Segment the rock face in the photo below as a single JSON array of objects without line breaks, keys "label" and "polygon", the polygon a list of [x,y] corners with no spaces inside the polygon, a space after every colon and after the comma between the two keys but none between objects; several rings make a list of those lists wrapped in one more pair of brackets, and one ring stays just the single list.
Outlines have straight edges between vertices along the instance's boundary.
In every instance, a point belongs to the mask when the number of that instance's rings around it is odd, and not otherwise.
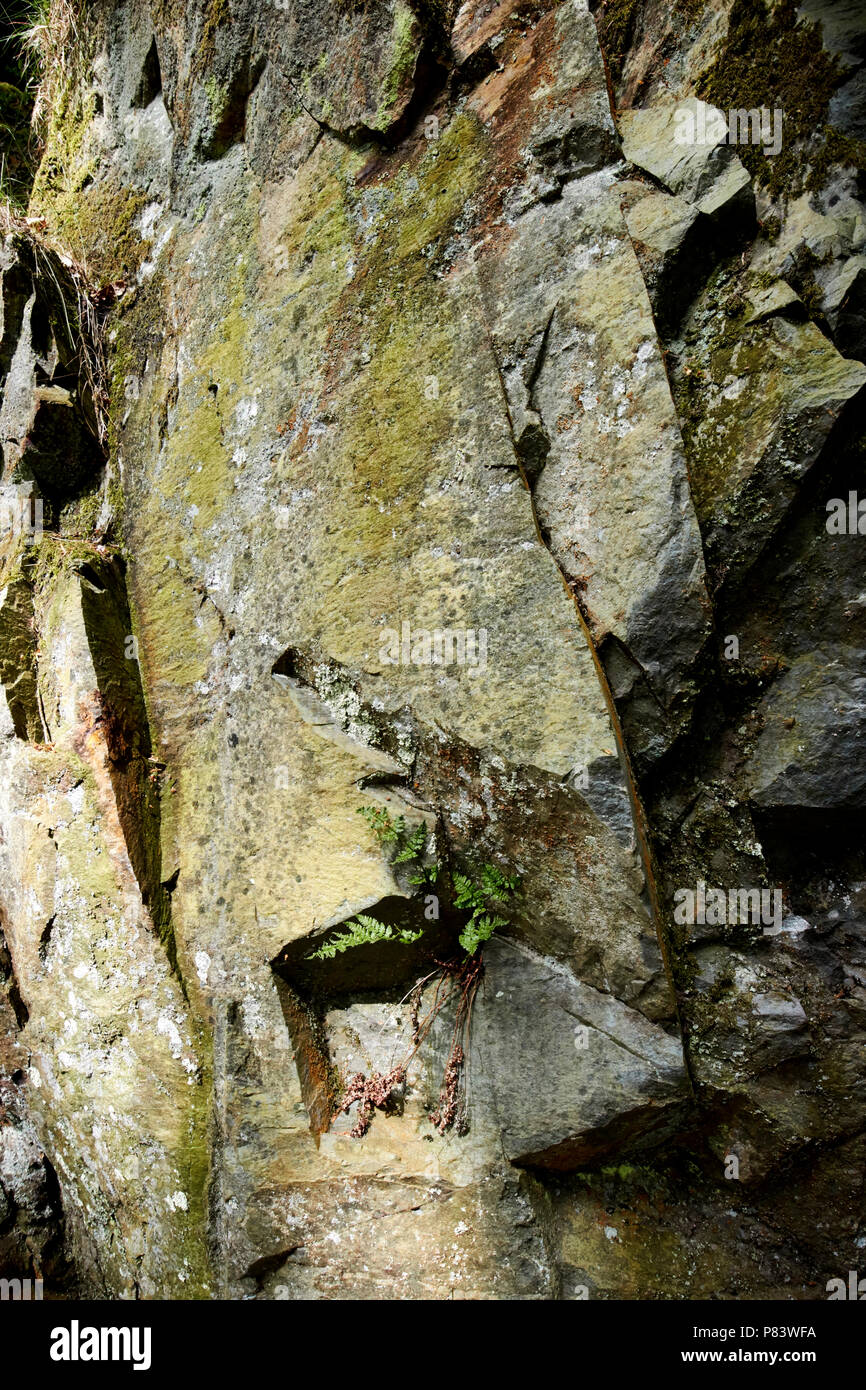
[{"label": "rock face", "polygon": [[[866,1123],[866,866],[863,847],[864,610],[858,532],[829,531],[827,503],[866,489],[863,473],[865,217],[857,171],[862,47],[846,27],[758,17],[772,46],[826,44],[828,133],[801,141],[782,190],[730,140],[677,141],[723,91],[744,8],[471,0],[248,3],[94,0],[48,109],[28,220],[9,218],[0,262],[4,528],[0,552],[0,1269],[85,1294],[129,1298],[811,1298],[855,1263],[865,1235],[860,1155]],[[471,964],[457,950],[468,888],[493,872],[521,880],[497,899],[503,920]],[[380,940],[341,954],[335,945],[360,913],[379,924]]]}]

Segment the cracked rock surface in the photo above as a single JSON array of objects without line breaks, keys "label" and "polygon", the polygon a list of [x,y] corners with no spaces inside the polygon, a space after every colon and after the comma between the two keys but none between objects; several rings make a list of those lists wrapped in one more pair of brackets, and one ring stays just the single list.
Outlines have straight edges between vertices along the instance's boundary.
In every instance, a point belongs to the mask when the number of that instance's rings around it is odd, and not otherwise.
[{"label": "cracked rock surface", "polygon": [[[862,1163],[866,1117],[865,603],[861,535],[829,533],[826,503],[864,492],[866,216],[856,140],[862,124],[862,42],[811,4],[818,42],[844,60],[826,108],[841,135],[803,143],[786,189],[768,185],[752,150],[675,143],[676,110],[697,112],[739,20],[737,5],[622,4],[622,24],[584,0],[367,0],[357,3],[94,0],[62,100],[49,113],[27,221],[9,220],[0,260],[3,517],[0,568],[0,1269],[96,1297],[279,1299],[813,1298],[856,1261],[866,1235]],[[449,885],[487,863],[521,878],[521,891],[485,951],[466,1047],[466,1101],[459,1125],[431,1124],[455,1026],[453,1000],[439,1008]],[[442,878],[418,885],[357,812],[372,805],[423,831]],[[359,1102],[339,1108],[352,1076],[386,1076],[408,1050],[399,1085],[358,1138]],[[360,912],[405,937],[312,960]],[[773,902],[773,915],[676,911],[697,885],[732,903]],[[418,1009],[436,1014],[418,1043]]]}]

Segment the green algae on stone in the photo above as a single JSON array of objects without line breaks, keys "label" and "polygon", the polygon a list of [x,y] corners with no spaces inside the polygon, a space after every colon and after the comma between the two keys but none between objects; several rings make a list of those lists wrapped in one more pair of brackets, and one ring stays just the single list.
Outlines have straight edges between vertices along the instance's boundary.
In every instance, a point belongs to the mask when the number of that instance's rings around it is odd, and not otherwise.
[{"label": "green algae on stone", "polygon": [[101,285],[133,279],[145,258],[150,245],[142,236],[137,223],[148,202],[148,196],[140,191],[107,181],[95,183],[91,180],[96,168],[88,163],[65,167],[54,176],[50,174],[52,156],[47,152],[32,194],[31,210],[48,216],[53,237],[66,246],[77,259],[86,265],[91,283]]},{"label": "green algae on stone", "polygon": [[96,155],[88,149],[92,141],[92,123],[95,112],[94,94],[87,95],[73,87],[66,87],[52,111],[41,160],[34,181],[30,203],[31,213],[45,215],[62,223],[74,207],[75,200],[87,180],[93,177],[97,167]]},{"label": "green algae on stone", "polygon": [[390,64],[382,85],[382,98],[372,128],[382,131],[387,129],[391,122],[391,115],[398,102],[406,93],[411,83],[421,46],[421,37],[416,16],[405,0],[397,0],[393,24]]}]

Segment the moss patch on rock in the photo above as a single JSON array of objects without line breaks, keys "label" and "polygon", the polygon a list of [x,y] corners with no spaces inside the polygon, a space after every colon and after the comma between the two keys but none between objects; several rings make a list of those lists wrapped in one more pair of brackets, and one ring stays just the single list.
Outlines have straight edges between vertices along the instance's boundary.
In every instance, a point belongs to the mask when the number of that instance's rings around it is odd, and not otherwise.
[{"label": "moss patch on rock", "polygon": [[634,32],[635,23],[641,0],[603,0],[595,13],[600,43],[604,53],[612,82],[617,83],[622,76]]},{"label": "moss patch on rock", "polygon": [[821,187],[835,163],[863,164],[866,147],[834,130],[828,123],[829,101],[847,73],[842,63],[823,49],[820,26],[799,17],[794,0],[783,0],[775,6],[762,0],[734,0],[725,44],[712,64],[703,73],[696,87],[701,96],[723,111],[763,108],[783,110],[783,147],[778,155],[766,158],[760,146],[740,145],[737,152],[754,179],[776,197]]}]

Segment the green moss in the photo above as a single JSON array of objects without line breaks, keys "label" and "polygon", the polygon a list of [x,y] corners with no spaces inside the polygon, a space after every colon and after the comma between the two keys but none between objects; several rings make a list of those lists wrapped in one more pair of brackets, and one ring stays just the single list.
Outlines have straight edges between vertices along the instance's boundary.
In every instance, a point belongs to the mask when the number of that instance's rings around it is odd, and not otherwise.
[{"label": "green moss", "polygon": [[822,140],[810,157],[810,167],[806,182],[806,188],[811,191],[820,190],[826,183],[834,167],[849,166],[861,171],[866,170],[866,143],[845,135],[828,125],[823,128]]},{"label": "green moss", "polygon": [[162,324],[164,320],[164,287],[159,275],[146,278],[133,296],[123,300],[111,316],[111,327],[105,340],[108,377],[108,457],[115,457],[119,442],[119,428],[131,404],[127,394],[128,384],[139,380],[150,355],[159,353],[163,340]]},{"label": "green moss", "polygon": [[738,145],[738,154],[753,177],[775,197],[822,186],[835,163],[863,161],[863,147],[839,135],[827,123],[830,100],[846,73],[840,61],[823,50],[820,27],[798,16],[794,0],[784,0],[774,5],[761,0],[734,0],[725,44],[710,67],[703,73],[697,85],[698,94],[723,111],[759,108],[783,110],[783,142],[780,154],[767,158],[759,146]]},{"label": "green moss", "polygon": [[[167,1060],[163,1046],[154,1038],[132,1035],[126,1053],[140,1074],[151,1079],[154,1097],[149,1134],[163,1148],[169,1171],[143,1170],[142,1198],[161,1189],[168,1178],[170,1191],[177,1186],[187,1195],[187,1208],[173,1211],[170,1223],[171,1245],[168,1280],[162,1292],[173,1298],[208,1297],[212,1277],[207,1250],[210,1104],[212,1076],[212,1045],[207,1030],[187,1015],[192,1050],[200,1068],[191,1078],[179,1073],[177,1063]],[[119,901],[116,861],[94,841],[93,828],[100,825],[104,795],[90,763],[67,745],[55,755],[46,752],[45,759],[56,758],[53,782],[80,786],[84,793],[83,811],[57,830],[58,851],[73,868],[78,900],[91,903],[91,918],[85,911],[76,925],[76,939],[81,943],[92,930],[87,958],[112,970],[112,962],[98,921],[115,915]],[[141,1157],[141,1126],[128,1124],[134,1102],[122,1077],[116,1095],[110,1090],[116,1071],[96,1072],[96,1090],[90,1088],[87,1077],[67,1072],[65,1079],[73,1112],[89,1117],[105,1116],[111,1147],[111,1165],[119,1169],[127,1155],[132,1156],[136,1175]],[[100,1017],[115,1037],[123,1036],[128,1014],[119,1011],[112,989],[100,995]],[[184,1012],[182,999],[156,976],[160,994],[152,997],[173,1002],[179,1013]]]},{"label": "green moss", "polygon": [[5,580],[3,605],[0,609],[0,682],[4,686],[9,709],[18,737],[41,743],[44,735],[37,694],[37,660],[33,589],[29,575],[22,570],[18,576]]},{"label": "green moss", "polygon": [[202,32],[201,41],[197,48],[197,57],[198,69],[202,70],[210,60],[214,51],[218,31],[231,23],[231,11],[230,0],[211,0],[206,16]]},{"label": "green moss", "polygon": [[211,120],[216,126],[222,117],[228,98],[228,90],[223,84],[219,83],[215,76],[211,75],[205,82],[204,87],[207,98]]},{"label": "green moss", "polygon": [[686,22],[692,22],[700,18],[706,13],[707,9],[706,0],[676,0],[674,8],[677,13],[683,16]]},{"label": "green moss", "polygon": [[373,125],[377,129],[386,129],[390,123],[391,114],[398,101],[406,92],[412,80],[421,44],[418,24],[415,16],[407,4],[399,2],[395,12],[392,34],[392,48],[390,65],[382,87],[382,99]]},{"label": "green moss", "polygon": [[[434,271],[435,255],[449,238],[469,198],[480,186],[486,166],[486,136],[474,118],[460,115],[446,130],[414,171],[406,167],[392,183],[394,203],[344,300],[344,311],[358,326],[373,358],[369,368],[360,372],[351,387],[344,447],[352,461],[355,495],[343,518],[342,554],[321,557],[326,571],[343,565],[346,552],[400,562],[401,547],[412,543],[394,536],[393,506],[397,503],[410,514],[422,503],[428,471],[421,461],[453,446],[454,401],[460,389],[446,292]],[[419,409],[420,386],[426,376],[437,376],[441,386],[441,398]]]},{"label": "green moss", "polygon": [[[231,209],[231,226],[219,242],[223,257],[214,267],[215,311],[222,314],[208,342],[189,345],[195,365],[180,393],[172,380],[161,377],[154,389],[164,395],[149,395],[143,409],[157,413],[164,445],[158,480],[159,505],[145,510],[128,538],[142,585],[160,593],[160,604],[140,612],[142,662],[152,680],[187,688],[205,677],[212,648],[220,632],[218,615],[195,582],[201,559],[209,553],[211,527],[230,511],[235,472],[223,436],[223,423],[249,388],[263,344],[255,339],[255,322],[248,309],[259,267],[250,253],[238,257],[237,246],[249,247],[255,203],[251,200]],[[128,406],[123,393],[126,376],[139,376],[154,324],[162,319],[159,305],[138,303],[120,320],[112,349],[113,399],[117,416]],[[158,277],[154,277],[149,294],[159,296]]]},{"label": "green moss", "polygon": [[[160,590],[159,608],[141,615],[143,668],[162,685],[189,685],[204,677],[219,630],[216,609],[191,588],[213,546],[213,536],[227,524],[239,470],[222,435],[253,384],[287,396],[285,433],[292,442],[274,459],[274,483],[296,486],[312,469],[323,488],[339,477],[333,500],[341,537],[310,554],[319,576],[318,620],[327,627],[348,601],[343,579],[347,554],[379,571],[386,586],[408,543],[403,530],[395,531],[392,505],[402,496],[410,509],[422,502],[428,471],[424,459],[453,445],[453,397],[459,392],[448,291],[435,271],[470,197],[484,184],[487,136],[479,122],[464,114],[394,174],[370,208],[366,185],[354,182],[370,155],[324,141],[294,180],[288,217],[281,215],[272,228],[259,224],[259,193],[229,208],[213,270],[213,308],[199,307],[199,322],[217,322],[206,341],[188,341],[191,364],[164,431],[157,504],[142,511],[130,540],[136,555],[136,582]],[[319,410],[329,411],[331,391],[338,393],[343,427],[308,453],[306,426],[277,366],[299,354],[318,365],[324,382]],[[135,304],[119,319],[112,361],[118,415],[125,411],[122,387],[126,374],[140,372],[142,320],[152,317]],[[423,376],[436,374],[443,382],[441,401],[423,401]],[[346,357],[369,345],[370,360],[345,381]],[[172,398],[172,381],[160,378],[153,390]],[[251,421],[250,436],[256,448],[258,423]],[[133,429],[140,408],[133,404]]]},{"label": "green moss", "polygon": [[48,166],[42,161],[30,208],[48,216],[53,237],[68,248],[74,257],[86,265],[90,281],[97,286],[120,281],[127,282],[134,278],[146,256],[151,242],[142,239],[135,222],[149,202],[147,196],[141,191],[108,182],[91,183],[93,169],[89,163],[56,166],[53,161]]},{"label": "green moss", "polygon": [[621,78],[633,35],[637,15],[642,0],[603,0],[596,13],[596,22],[601,46],[606,60],[611,80],[615,85]]},{"label": "green moss", "polygon": [[30,213],[48,218],[52,237],[86,265],[91,279],[96,285],[132,278],[140,267],[148,247],[133,225],[148,201],[145,193],[105,180],[97,182],[100,149],[92,135],[97,93],[70,79],[55,103],[46,134],[44,152],[34,181],[30,204]]},{"label": "green moss", "polygon": [[244,392],[252,376],[255,347],[252,341],[252,323],[246,307],[250,297],[247,281],[248,259],[243,257],[232,269],[232,279],[226,282],[227,311],[210,343],[196,355],[196,390],[184,394],[179,401],[177,424],[167,441],[162,486],[167,494],[195,509],[192,529],[198,535],[209,528],[228,505],[233,485],[229,454],[223,440],[223,411],[230,411]]},{"label": "green moss", "polygon": [[85,148],[87,133],[95,111],[95,93],[80,93],[70,82],[61,92],[52,112],[45,138],[45,148],[34,182],[30,208],[33,213],[63,220],[73,205],[84,184],[95,173],[95,161],[87,157]]},{"label": "green moss", "polygon": [[120,535],[122,517],[124,513],[124,501],[121,477],[117,471],[110,471],[106,490],[111,518],[111,524],[112,534]]},{"label": "green moss", "polygon": [[823,292],[816,278],[816,272],[821,263],[819,259],[807,245],[799,249],[795,271],[791,272],[791,279],[803,303],[810,318],[820,325],[825,325],[825,320],[822,308],[823,300]]},{"label": "green moss", "polygon": [[97,521],[102,505],[102,494],[101,487],[97,485],[65,506],[58,515],[61,535],[84,539],[94,536]]},{"label": "green moss", "polygon": [[574,1172],[573,1178],[577,1183],[599,1195],[609,1207],[627,1206],[640,1196],[656,1199],[664,1198],[670,1191],[667,1177],[648,1165],[622,1163]]},{"label": "green moss", "polygon": [[[726,1046],[724,1040],[733,1035],[739,1036],[742,1032],[743,999],[738,993],[731,993],[732,985],[730,980],[718,981],[714,994],[710,992],[692,995],[683,999],[682,1006],[688,1029],[688,1044],[690,1051],[699,1053],[713,1050],[713,1039],[721,1040],[722,1048]],[[730,1063],[732,1079],[736,1074],[736,1065],[731,1058],[724,1058]]]},{"label": "green moss", "polygon": [[100,555],[94,543],[84,538],[61,537],[46,532],[35,545],[32,552],[32,578],[37,606],[44,609],[51,601],[53,592],[62,576],[69,573],[82,563],[91,564],[100,560]]}]

